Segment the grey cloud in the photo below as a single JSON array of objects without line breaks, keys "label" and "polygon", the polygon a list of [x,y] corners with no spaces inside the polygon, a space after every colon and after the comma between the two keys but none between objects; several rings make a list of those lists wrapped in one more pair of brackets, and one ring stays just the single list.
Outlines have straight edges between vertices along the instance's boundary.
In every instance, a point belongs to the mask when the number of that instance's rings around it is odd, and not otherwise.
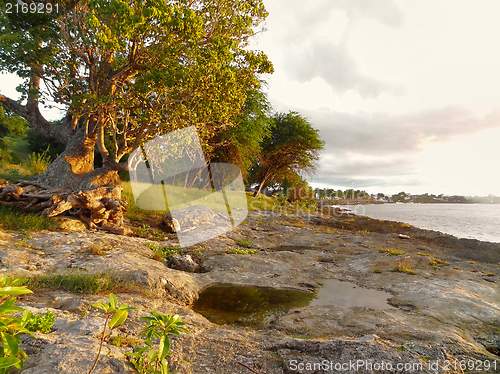
[{"label": "grey cloud", "polygon": [[314,127],[320,130],[322,139],[326,142],[326,150],[327,154],[343,155],[386,156],[418,152],[424,140],[436,142],[446,141],[463,135],[476,133],[483,130],[500,126],[500,108],[483,117],[478,116],[473,112],[460,107],[451,107],[399,116],[391,116],[384,114],[376,114],[358,113],[354,114],[344,113],[327,110],[316,111],[309,116]]},{"label": "grey cloud", "polygon": [[[286,28],[282,41],[286,46],[283,50],[283,56],[286,63],[284,68],[291,79],[306,82],[316,78],[322,78],[331,88],[334,93],[343,94],[350,90],[354,90],[365,98],[373,98],[384,92],[398,92],[398,88],[365,75],[360,72],[355,60],[346,47],[350,33],[355,25],[363,19],[372,19],[388,27],[396,28],[403,24],[403,14],[392,0],[317,0],[309,1],[306,5],[296,0],[287,0],[286,4],[281,2],[282,8],[278,9],[277,4],[271,5],[272,14],[279,11],[275,18],[274,27]],[[348,24],[341,37],[340,43],[336,44],[326,41],[330,35],[323,35],[314,31],[327,22],[332,22],[332,13],[335,11],[345,12],[348,19]]]},{"label": "grey cloud", "polygon": [[387,90],[392,90],[388,84],[376,80],[359,72],[354,60],[344,46],[337,46],[331,43],[323,42],[315,42],[308,46],[302,46],[293,50],[288,53],[287,63],[286,68],[292,76],[300,82],[306,82],[318,77],[323,79],[331,87],[333,91],[342,94],[352,89],[358,91],[364,98],[372,98]]},{"label": "grey cloud", "polygon": [[334,2],[340,7],[346,9],[348,16],[356,18],[356,17],[374,19],[387,27],[398,28],[402,26],[404,22],[404,17],[402,12],[392,0],[338,0]]}]

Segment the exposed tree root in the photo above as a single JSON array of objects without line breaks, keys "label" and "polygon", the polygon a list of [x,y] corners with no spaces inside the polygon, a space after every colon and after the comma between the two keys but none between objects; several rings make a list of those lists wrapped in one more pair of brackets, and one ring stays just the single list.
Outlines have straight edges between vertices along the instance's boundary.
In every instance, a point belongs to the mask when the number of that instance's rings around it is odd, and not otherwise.
[{"label": "exposed tree root", "polygon": [[16,207],[23,212],[32,212],[51,217],[62,215],[76,216],[86,224],[89,229],[100,229],[118,234],[124,234],[123,219],[126,210],[126,202],[121,199],[120,187],[112,185],[98,186],[85,191],[71,192],[53,188],[48,188],[36,182],[19,180],[11,182],[0,180],[0,202]]}]

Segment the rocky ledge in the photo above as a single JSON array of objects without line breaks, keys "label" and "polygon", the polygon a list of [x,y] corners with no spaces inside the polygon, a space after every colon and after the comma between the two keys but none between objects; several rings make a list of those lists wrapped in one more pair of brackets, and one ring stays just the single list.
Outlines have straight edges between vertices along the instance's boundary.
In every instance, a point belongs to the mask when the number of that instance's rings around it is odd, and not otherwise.
[{"label": "rocky ledge", "polygon": [[[266,373],[399,372],[430,373],[461,373],[471,369],[492,373],[500,370],[500,296],[498,284],[500,277],[500,244],[461,240],[435,232],[420,230],[405,224],[381,221],[347,215],[328,217],[316,215],[302,218],[262,212],[251,214],[241,226],[225,235],[179,252],[192,257],[200,265],[201,272],[191,273],[170,268],[172,261],[157,261],[151,248],[175,247],[175,241],[158,242],[100,232],[34,232],[29,235],[12,232],[0,232],[0,253],[1,275],[13,274],[31,277],[46,274],[86,273],[111,274],[129,285],[116,295],[120,302],[136,307],[125,324],[112,333],[125,339],[141,339],[142,317],[153,311],[180,314],[191,333],[172,338],[171,369],[183,373]],[[88,373],[97,352],[105,314],[91,305],[99,299],[105,301],[108,294],[78,294],[45,289],[20,299],[18,304],[35,313],[45,313],[48,309],[57,315],[51,334],[35,334],[37,338],[23,337],[23,347],[30,357],[21,372],[25,374]],[[295,308],[275,316],[264,326],[257,328],[245,326],[214,324],[193,310],[192,306],[203,289],[214,283],[222,283],[314,291],[332,279],[349,282],[356,287],[388,292],[387,307],[375,309],[361,306],[317,305]],[[105,344],[95,373],[135,373],[125,355],[133,348]],[[242,249],[256,249],[254,253],[242,254]],[[245,237],[248,248],[239,247]]]}]

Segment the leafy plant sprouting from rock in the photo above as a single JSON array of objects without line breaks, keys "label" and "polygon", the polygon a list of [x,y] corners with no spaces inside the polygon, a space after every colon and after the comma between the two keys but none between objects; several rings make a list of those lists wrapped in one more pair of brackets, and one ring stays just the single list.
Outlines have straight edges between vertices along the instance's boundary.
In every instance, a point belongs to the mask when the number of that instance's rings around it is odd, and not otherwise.
[{"label": "leafy plant sprouting from rock", "polygon": [[33,315],[30,313],[27,323],[26,328],[33,332],[38,332],[46,334],[50,333],[54,323],[55,319],[55,314],[48,310],[46,314],[41,314]]},{"label": "leafy plant sprouting from rock", "polygon": [[[151,312],[152,317],[142,317],[146,322],[144,334],[148,340],[145,341],[146,347],[140,348],[131,353],[125,354],[132,356],[131,362],[140,373],[155,374],[172,374],[168,370],[168,363],[165,357],[170,354],[170,340],[168,334],[180,335],[180,332],[190,333],[188,330],[182,327],[186,324],[180,320],[180,315],[161,314],[155,311]],[[159,338],[159,345],[157,351],[153,347],[153,338]]]},{"label": "leafy plant sprouting from rock", "polygon": [[[118,305],[116,296],[112,292],[109,295],[109,303],[106,304],[100,301],[96,304],[92,304],[96,307],[104,310],[106,314],[106,318],[102,334],[99,350],[95,361],[91,369],[88,374],[92,373],[96,367],[102,348],[103,343],[106,337],[110,335],[112,329],[124,323],[128,316],[128,310],[137,309],[124,304]],[[110,333],[106,334],[106,327],[109,326],[109,332]]]},{"label": "leafy plant sprouting from rock", "polygon": [[[19,347],[19,343],[21,343],[20,334],[27,334],[34,336],[25,326],[31,314],[20,307],[14,306],[16,300],[15,296],[32,293],[32,291],[23,286],[18,287],[28,279],[13,279],[11,280],[7,277],[1,277],[0,280],[0,374],[6,374],[11,366],[21,369],[24,365],[24,361],[27,357],[26,353]],[[12,316],[12,313],[25,311],[22,318]]]}]

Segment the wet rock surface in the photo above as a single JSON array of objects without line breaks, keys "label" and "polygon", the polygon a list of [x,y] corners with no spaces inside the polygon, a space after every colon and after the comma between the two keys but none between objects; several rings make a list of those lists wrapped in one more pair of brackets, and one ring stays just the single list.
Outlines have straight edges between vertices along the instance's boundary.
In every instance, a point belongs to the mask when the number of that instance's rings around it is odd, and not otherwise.
[{"label": "wet rock surface", "polygon": [[[144,244],[173,248],[177,244],[173,241],[156,242],[99,232],[32,232],[29,237],[13,232],[0,232],[0,273],[32,276],[53,273],[111,273],[134,284],[136,291],[117,293],[118,301],[135,307],[125,325],[112,334],[140,339],[143,323],[140,318],[153,310],[181,315],[191,333],[172,338],[171,370],[177,369],[181,373],[329,373],[333,367],[351,362],[411,364],[414,373],[466,373],[459,365],[444,367],[446,362],[474,361],[482,364],[482,372],[497,372],[500,367],[500,294],[498,284],[500,277],[500,245],[460,239],[400,224],[349,216],[337,217],[312,216],[307,218],[251,213],[245,222],[233,231],[201,244],[179,251],[180,256],[190,255],[206,272],[192,273],[169,268],[166,261],[155,261],[152,250]],[[330,279],[349,282],[356,287],[388,292],[388,309],[335,305],[311,305],[293,309],[274,316],[266,327],[256,329],[244,326],[214,324],[191,309],[203,288],[216,283],[259,286],[308,291],[317,290]],[[91,305],[98,299],[106,301],[107,295],[79,295],[61,291],[45,290],[22,298],[18,304],[40,314],[51,309],[56,315],[54,331],[49,334],[36,334],[36,339],[23,337],[23,346],[30,357],[21,373],[83,373],[90,369],[99,345],[99,335],[105,318],[103,312]],[[133,349],[106,344],[95,373],[134,373],[124,353]],[[361,366],[343,372],[391,372]],[[244,237],[251,243],[242,248],[236,243]],[[484,371],[487,360],[491,367]],[[401,239],[400,234],[410,237]]]}]

